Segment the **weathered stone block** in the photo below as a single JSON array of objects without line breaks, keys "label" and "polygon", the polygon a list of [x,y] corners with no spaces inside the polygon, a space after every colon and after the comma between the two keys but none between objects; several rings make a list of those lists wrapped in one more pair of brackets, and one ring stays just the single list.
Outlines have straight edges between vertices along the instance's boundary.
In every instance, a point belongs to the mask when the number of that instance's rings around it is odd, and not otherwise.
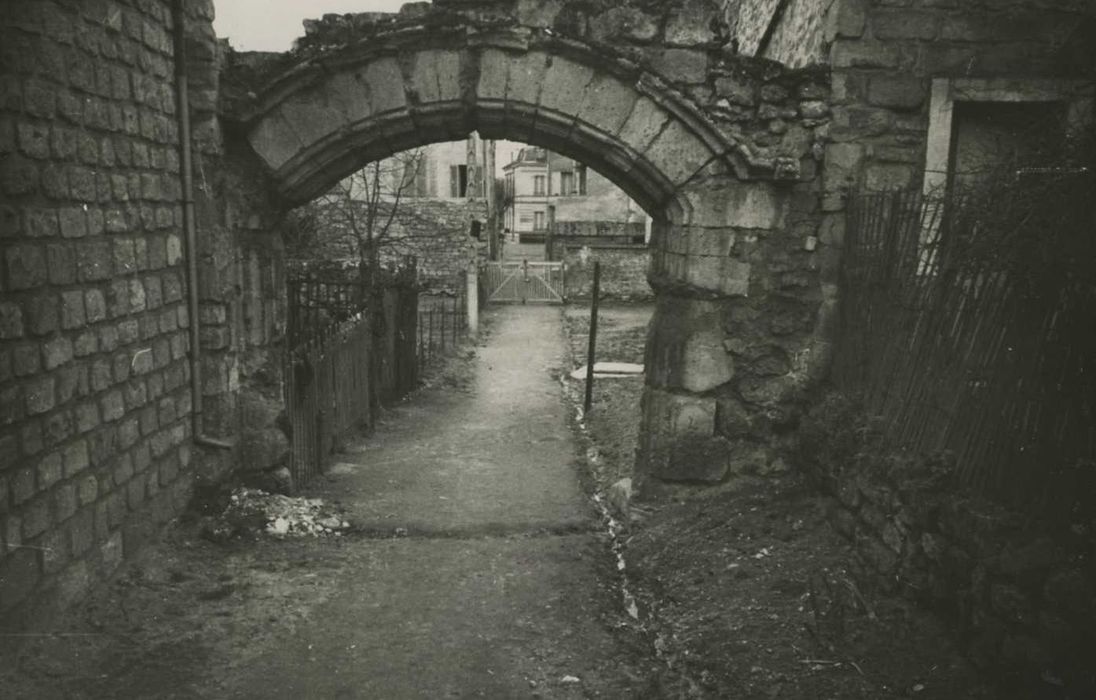
[{"label": "weathered stone block", "polygon": [[628,39],[634,41],[651,41],[658,33],[658,25],[653,17],[635,7],[615,7],[597,16],[590,24],[590,35],[595,39],[602,41],[613,39]]},{"label": "weathered stone block", "polygon": [[477,97],[482,100],[488,100],[501,101],[505,99],[509,72],[509,56],[499,49],[487,48],[481,52],[479,78],[476,90]]},{"label": "weathered stone block", "polygon": [[621,130],[631,113],[639,94],[632,88],[611,77],[598,74],[587,87],[584,100],[577,114],[581,120],[609,134],[615,135]]},{"label": "weathered stone block", "polygon": [[521,25],[531,27],[552,27],[566,0],[517,0],[517,6],[514,11],[516,17]]},{"label": "weathered stone block", "polygon": [[289,456],[289,442],[285,435],[280,429],[272,428],[247,432],[241,440],[241,456],[240,469],[244,471],[264,471],[282,465]]},{"label": "weathered stone block", "polygon": [[718,434],[730,440],[745,438],[751,432],[751,418],[749,413],[738,399],[730,397],[722,397],[717,400],[716,429]]},{"label": "weathered stone block", "polygon": [[123,417],[125,413],[125,409],[123,397],[120,391],[111,391],[100,399],[100,407],[103,420],[107,422],[117,420]]},{"label": "weathered stone block", "polygon": [[675,120],[671,122],[651,144],[643,154],[659,171],[677,185],[683,184],[693,177],[706,165],[717,156],[706,145],[684,127],[681,122]]},{"label": "weathered stone block", "polygon": [[19,338],[23,336],[24,330],[22,310],[17,304],[10,302],[0,302],[0,339],[7,340]]},{"label": "weathered stone block", "polygon": [[667,22],[664,37],[666,44],[684,46],[694,46],[710,44],[716,40],[712,27],[720,13],[720,8],[711,0],[686,0],[679,8],[672,11]]},{"label": "weathered stone block", "polygon": [[755,86],[748,79],[735,76],[721,76],[716,79],[715,84],[716,96],[727,99],[730,104],[746,107],[753,107],[757,100]]},{"label": "weathered stone block", "polygon": [[[941,22],[941,14],[937,12],[932,12],[902,9],[874,9],[871,14],[870,24],[873,37],[882,40],[929,40],[934,39],[939,31]],[[952,22],[949,17],[949,21],[944,23],[945,27]]]},{"label": "weathered stone block", "polygon": [[644,394],[644,424],[641,432],[640,461],[639,467],[645,473],[666,481],[692,481],[712,483],[722,481],[729,469],[728,446],[725,440],[714,435],[715,400],[675,394],[648,387]]},{"label": "weathered stone block", "polygon": [[460,70],[463,56],[460,52],[449,50],[424,50],[416,53],[410,83],[406,88],[417,96],[420,106],[438,102],[457,101],[461,99],[461,91]]},{"label": "weathered stone block", "polygon": [[721,326],[721,310],[718,303],[682,298],[667,297],[660,300],[650,327],[650,338],[646,361],[648,381],[653,386],[703,393],[726,383],[734,377],[733,362],[724,348]]},{"label": "weathered stone block", "polygon": [[80,280],[85,282],[103,280],[109,278],[112,272],[112,254],[110,242],[105,240],[87,240],[78,244],[77,268]]},{"label": "weathered stone block", "polygon": [[773,230],[780,229],[786,216],[786,201],[771,185],[762,183],[737,183],[732,181],[725,183],[713,183],[688,190],[683,195],[692,206],[688,220],[690,224],[699,226]]},{"label": "weathered stone block", "polygon": [[566,115],[577,115],[585,93],[581,88],[587,86],[593,78],[594,71],[591,67],[557,56],[546,69],[543,75],[539,100],[540,109],[545,109]]},{"label": "weathered stone block", "polygon": [[26,400],[26,409],[29,415],[37,415],[45,413],[52,409],[55,404],[55,381],[53,377],[42,377],[29,382],[25,388]]},{"label": "weathered stone block", "polygon": [[509,78],[507,90],[507,100],[533,105],[537,104],[541,84],[546,70],[547,56],[540,52],[531,52],[510,58],[509,67]]},{"label": "weathered stone block", "polygon": [[48,281],[48,274],[46,264],[46,258],[43,247],[38,245],[16,245],[5,251],[5,256],[8,288],[14,291],[29,289],[43,285]]},{"label": "weathered stone block", "polygon": [[686,256],[684,281],[691,286],[709,292],[725,296],[744,296],[748,294],[750,281],[751,268],[750,264],[732,257],[696,256]]},{"label": "weathered stone block", "polygon": [[881,75],[870,78],[868,92],[868,100],[873,105],[897,109],[915,109],[921,106],[927,97],[928,91],[926,82],[919,77],[904,75]]},{"label": "weathered stone block", "polygon": [[44,367],[48,370],[52,370],[72,361],[74,356],[74,350],[72,341],[66,337],[58,337],[50,340],[43,345],[43,360]]},{"label": "weathered stone block", "polygon": [[671,117],[660,107],[647,97],[640,97],[627,120],[619,132],[618,137],[621,141],[642,153],[661,132]]},{"label": "weathered stone block", "polygon": [[[276,111],[263,118],[259,124],[249,132],[249,140],[256,153],[273,169],[278,169],[302,148],[302,144],[294,128],[280,111]],[[111,216],[108,211],[106,228],[110,229]]]},{"label": "weathered stone block", "polygon": [[864,155],[863,146],[852,143],[837,143],[826,146],[823,175],[823,186],[826,191],[837,191],[847,188],[854,183],[854,179],[859,171]]},{"label": "weathered stone block", "polygon": [[866,6],[867,0],[844,0],[831,4],[825,18],[824,29],[824,35],[825,41],[830,42],[837,38],[857,38],[863,35],[866,19]]},{"label": "weathered stone block", "polygon": [[895,68],[898,64],[898,52],[895,47],[884,43],[863,41],[851,39],[840,39],[835,41],[831,50],[831,65],[835,68]]},{"label": "weathered stone block", "polygon": [[694,84],[703,83],[707,80],[709,61],[707,53],[699,50],[678,48],[671,48],[650,52],[649,58],[652,69],[671,82]]}]

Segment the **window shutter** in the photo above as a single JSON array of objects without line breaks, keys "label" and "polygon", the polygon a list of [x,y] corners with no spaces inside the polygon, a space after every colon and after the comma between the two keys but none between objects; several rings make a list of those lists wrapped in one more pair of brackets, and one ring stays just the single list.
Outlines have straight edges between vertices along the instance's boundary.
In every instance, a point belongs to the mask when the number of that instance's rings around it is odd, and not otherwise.
[{"label": "window shutter", "polygon": [[450,168],[450,196],[453,198],[457,198],[460,196],[459,191],[459,167],[453,164]]}]

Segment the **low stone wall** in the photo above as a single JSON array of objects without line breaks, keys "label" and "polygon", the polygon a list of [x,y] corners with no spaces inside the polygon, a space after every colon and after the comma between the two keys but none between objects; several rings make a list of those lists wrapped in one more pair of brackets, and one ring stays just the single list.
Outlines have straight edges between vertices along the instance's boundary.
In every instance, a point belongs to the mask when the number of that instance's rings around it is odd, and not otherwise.
[{"label": "low stone wall", "polygon": [[954,466],[946,455],[930,458],[885,451],[871,442],[869,424],[860,417],[854,403],[836,394],[823,401],[803,420],[798,462],[834,496],[829,515],[833,527],[852,542],[864,576],[889,590],[899,590],[939,609],[948,619],[958,621],[958,633],[974,662],[1024,697],[1092,697],[1096,689],[1096,671],[1090,661],[1096,657],[1096,577],[1093,570],[1092,514],[1073,514],[1076,522],[1061,529],[1044,528],[995,504],[966,494],[954,479]]},{"label": "low stone wall", "polygon": [[654,298],[654,291],[647,282],[646,275],[649,263],[649,251],[646,245],[627,244],[602,246],[572,245],[562,245],[562,259],[566,264],[565,287],[567,300],[590,299],[592,291],[594,261],[601,262],[600,295],[602,299],[621,301],[646,301]]},{"label": "low stone wall", "polygon": [[[416,258],[420,284],[429,289],[453,292],[461,288],[465,273],[474,261],[485,259],[487,250],[486,204],[481,200],[410,199],[401,203],[384,237],[380,252],[382,265],[399,265],[408,255]],[[333,261],[342,267],[353,266],[359,258],[357,234],[345,225],[346,216],[338,210],[350,206],[360,207],[364,214],[366,203],[340,202],[336,204],[315,203],[302,210],[311,221],[304,224],[304,228],[315,227],[308,234],[298,237],[290,251],[296,259],[312,261],[313,265]],[[390,215],[389,203],[382,202],[378,207],[379,219],[384,220]],[[479,241],[470,235],[473,220],[481,223]]]}]

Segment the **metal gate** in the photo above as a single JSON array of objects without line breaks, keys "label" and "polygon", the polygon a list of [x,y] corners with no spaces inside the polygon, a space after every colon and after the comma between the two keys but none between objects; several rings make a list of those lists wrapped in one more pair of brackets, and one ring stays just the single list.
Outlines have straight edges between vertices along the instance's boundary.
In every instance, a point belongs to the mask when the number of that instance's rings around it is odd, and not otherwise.
[{"label": "metal gate", "polygon": [[488,262],[485,266],[485,283],[488,301],[499,303],[538,303],[561,304],[565,301],[565,268],[563,262],[505,261],[507,262]]}]

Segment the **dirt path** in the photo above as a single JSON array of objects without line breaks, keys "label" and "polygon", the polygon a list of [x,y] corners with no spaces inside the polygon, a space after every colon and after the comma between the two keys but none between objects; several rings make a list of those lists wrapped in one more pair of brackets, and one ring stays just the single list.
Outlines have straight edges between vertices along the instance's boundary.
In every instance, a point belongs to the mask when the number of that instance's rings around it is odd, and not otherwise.
[{"label": "dirt path", "polygon": [[467,377],[423,390],[387,414],[373,436],[350,445],[333,468],[304,494],[341,503],[354,530],[342,537],[209,543],[184,526],[58,626],[57,633],[31,643],[19,663],[0,670],[0,696],[36,698],[490,698],[673,697],[646,641],[628,627],[614,582],[614,562],[581,481],[577,447],[568,422],[568,410],[556,377],[566,355],[558,308],[510,307],[490,313],[488,341],[478,346]]},{"label": "dirt path", "polygon": [[564,697],[627,693],[640,676],[607,625],[616,614],[612,596],[600,580],[607,558],[574,464],[576,453],[558,383],[552,377],[564,353],[557,309],[511,307],[498,310],[489,344],[480,347],[470,387],[416,401],[395,411],[379,434],[351,449],[317,494],[344,505],[351,521],[370,535],[407,534],[406,538],[356,542],[331,596],[292,637],[271,645],[250,669],[225,685],[230,697]]}]

